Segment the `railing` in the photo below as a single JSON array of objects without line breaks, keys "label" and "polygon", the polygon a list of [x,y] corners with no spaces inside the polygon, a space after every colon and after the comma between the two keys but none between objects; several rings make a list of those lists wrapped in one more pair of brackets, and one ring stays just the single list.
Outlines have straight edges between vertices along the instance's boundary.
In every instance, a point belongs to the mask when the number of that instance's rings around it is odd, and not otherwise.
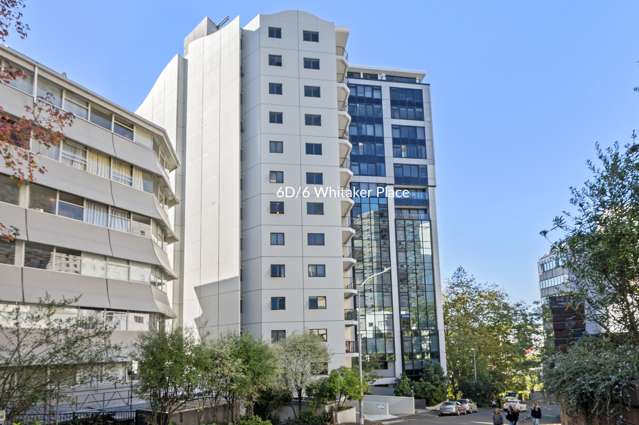
[{"label": "railing", "polygon": [[345,309],[344,312],[344,320],[351,321],[356,321],[357,319],[356,310],[354,309]]},{"label": "railing", "polygon": [[61,425],[65,424],[72,425],[107,424],[135,424],[136,411],[123,410],[121,411],[106,411],[84,412],[51,413],[31,414],[19,415],[15,420],[22,425],[43,424],[57,424]]},{"label": "railing", "polygon": [[351,165],[350,157],[348,154],[341,163],[340,166],[341,168],[345,168],[350,169]]},{"label": "railing", "polygon": [[355,284],[351,276],[349,276],[343,278],[344,286],[345,289],[349,289],[353,290],[356,289]]},{"label": "railing", "polygon": [[338,111],[347,111],[348,109],[348,105],[347,100],[343,100],[345,101],[338,101],[337,106]]},{"label": "railing", "polygon": [[357,342],[355,341],[345,341],[345,352],[348,353],[357,353],[358,351],[357,346]]}]

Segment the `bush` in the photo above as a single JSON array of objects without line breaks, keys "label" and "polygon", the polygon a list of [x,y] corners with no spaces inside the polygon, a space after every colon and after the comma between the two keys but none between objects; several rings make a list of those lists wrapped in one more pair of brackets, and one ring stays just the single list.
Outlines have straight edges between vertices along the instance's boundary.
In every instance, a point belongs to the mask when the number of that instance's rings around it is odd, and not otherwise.
[{"label": "bush", "polygon": [[413,396],[413,388],[412,383],[406,374],[403,374],[399,382],[396,386],[394,390],[394,396],[407,397]]},{"label": "bush", "polygon": [[460,383],[459,388],[464,397],[474,400],[478,405],[485,406],[490,405],[491,401],[497,398],[497,394],[502,391],[495,383],[495,379],[490,377],[480,375],[476,382],[472,379]]},{"label": "bush", "polygon": [[325,425],[332,421],[332,417],[331,413],[315,414],[308,412],[302,412],[298,417],[287,422],[287,425]]},{"label": "bush", "polygon": [[267,420],[265,420],[257,416],[252,416],[250,417],[244,418],[239,421],[238,425],[271,425],[271,421]]},{"label": "bush", "polygon": [[254,406],[254,413],[263,419],[275,420],[272,416],[273,412],[282,406],[289,404],[292,400],[292,394],[288,389],[281,387],[268,387],[260,392]]}]

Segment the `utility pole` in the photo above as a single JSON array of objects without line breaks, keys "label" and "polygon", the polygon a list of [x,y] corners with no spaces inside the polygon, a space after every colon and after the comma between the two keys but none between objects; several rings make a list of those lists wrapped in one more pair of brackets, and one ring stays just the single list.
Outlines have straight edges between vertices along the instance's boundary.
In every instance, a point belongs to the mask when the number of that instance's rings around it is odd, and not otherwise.
[{"label": "utility pole", "polygon": [[474,382],[477,383],[477,371],[476,354],[476,350],[474,347],[472,350],[473,355],[473,359],[474,377]]}]

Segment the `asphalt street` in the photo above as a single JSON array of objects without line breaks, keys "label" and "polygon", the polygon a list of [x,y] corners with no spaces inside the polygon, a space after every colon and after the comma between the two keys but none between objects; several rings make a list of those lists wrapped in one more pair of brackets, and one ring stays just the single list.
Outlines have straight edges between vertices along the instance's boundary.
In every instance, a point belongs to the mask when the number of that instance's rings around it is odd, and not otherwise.
[{"label": "asphalt street", "polygon": [[[425,424],[448,425],[492,425],[492,409],[480,408],[479,412],[467,415],[457,416],[448,416],[442,417],[438,416],[437,412],[419,411],[416,415],[382,421],[383,425],[416,425]],[[559,409],[555,406],[542,406],[543,417],[541,423],[549,425],[552,424],[559,424]],[[520,414],[520,421],[517,423],[523,425],[532,423],[528,413]],[[503,421],[508,424],[506,420]]]}]

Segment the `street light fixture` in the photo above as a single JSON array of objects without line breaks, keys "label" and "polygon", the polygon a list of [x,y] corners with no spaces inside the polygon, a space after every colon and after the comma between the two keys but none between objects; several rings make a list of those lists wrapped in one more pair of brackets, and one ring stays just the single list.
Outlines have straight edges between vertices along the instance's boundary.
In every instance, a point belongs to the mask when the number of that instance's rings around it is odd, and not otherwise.
[{"label": "street light fixture", "polygon": [[360,386],[359,415],[359,424],[364,425],[363,402],[364,392],[363,387],[364,383],[362,362],[363,364],[362,341],[362,330],[359,322],[360,314],[359,292],[370,280],[391,270],[391,267],[386,267],[381,271],[373,274],[364,279],[356,288],[357,292],[357,327],[358,347],[359,357],[358,364],[359,368]]}]

